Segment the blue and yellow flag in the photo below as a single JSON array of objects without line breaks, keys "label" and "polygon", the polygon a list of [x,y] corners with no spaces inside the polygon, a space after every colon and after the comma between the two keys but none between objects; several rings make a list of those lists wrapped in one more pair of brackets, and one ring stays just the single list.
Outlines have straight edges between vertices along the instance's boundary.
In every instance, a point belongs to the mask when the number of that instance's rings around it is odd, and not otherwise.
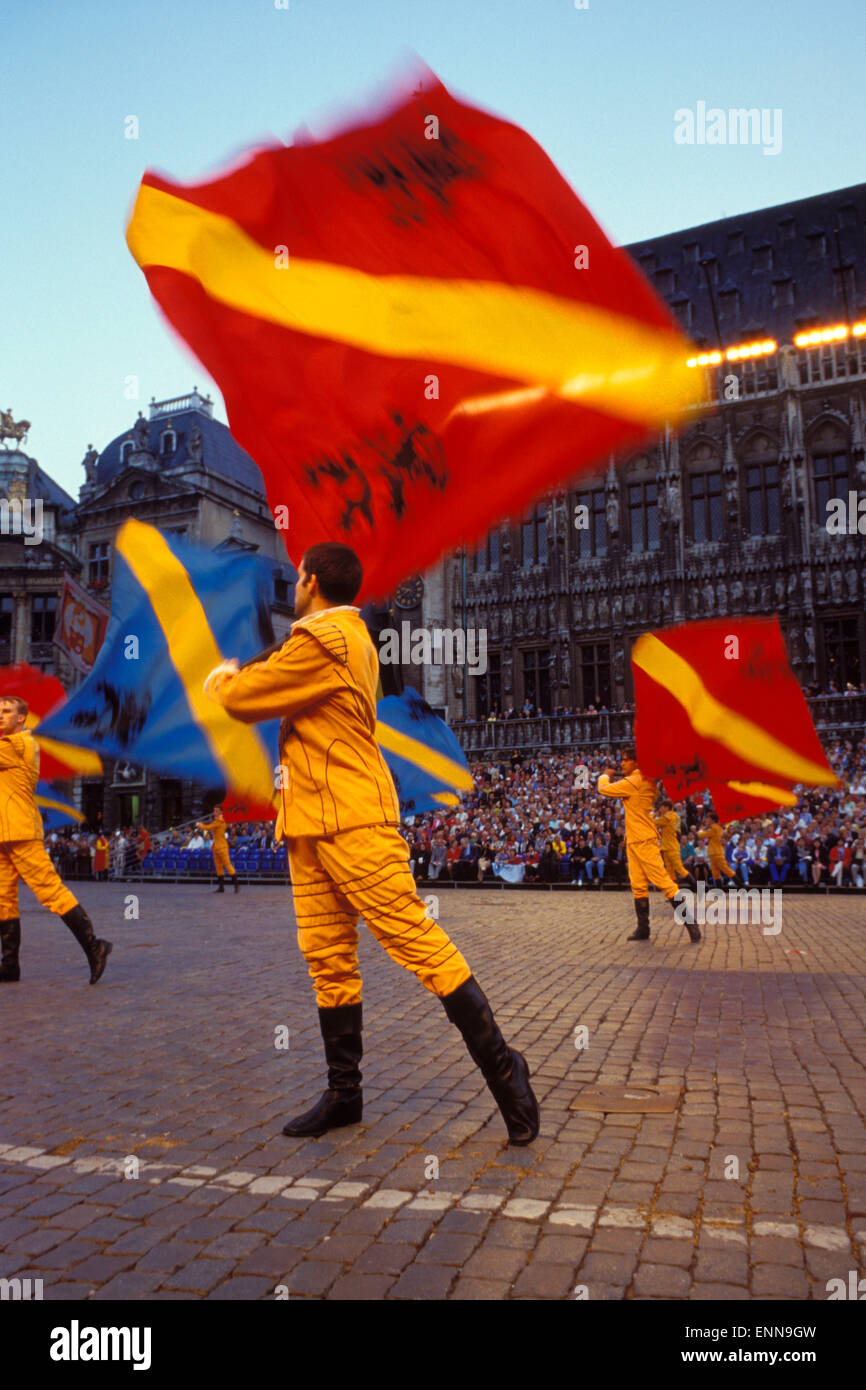
[{"label": "blue and yellow flag", "polygon": [[390,695],[378,701],[376,738],[397,787],[401,816],[413,815],[459,803],[458,793],[472,790],[473,781],[465,756],[454,734],[414,689],[406,688],[401,695]]},{"label": "blue and yellow flag", "polygon": [[254,555],[216,554],[130,518],[119,530],[115,542],[111,612],[105,639],[90,676],[61,709],[41,722],[40,734],[173,776],[187,777],[210,786],[225,785],[260,802],[274,803],[279,721],[273,720],[254,726],[240,723],[203,694],[204,679],[222,660],[236,656],[242,662],[273,641],[264,566]]},{"label": "blue and yellow flag", "polygon": [[81,812],[58,796],[53,787],[48,783],[39,780],[36,787],[35,802],[41,815],[44,830],[51,831],[68,822],[83,822],[85,818]]}]

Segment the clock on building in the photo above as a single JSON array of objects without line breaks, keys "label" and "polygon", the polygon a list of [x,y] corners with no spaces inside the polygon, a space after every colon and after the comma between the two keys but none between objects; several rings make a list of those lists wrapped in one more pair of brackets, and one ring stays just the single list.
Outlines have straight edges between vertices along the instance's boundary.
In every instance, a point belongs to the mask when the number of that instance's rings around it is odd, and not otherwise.
[{"label": "clock on building", "polygon": [[402,582],[395,591],[395,602],[398,607],[408,610],[420,606],[424,591],[423,579],[417,575]]}]

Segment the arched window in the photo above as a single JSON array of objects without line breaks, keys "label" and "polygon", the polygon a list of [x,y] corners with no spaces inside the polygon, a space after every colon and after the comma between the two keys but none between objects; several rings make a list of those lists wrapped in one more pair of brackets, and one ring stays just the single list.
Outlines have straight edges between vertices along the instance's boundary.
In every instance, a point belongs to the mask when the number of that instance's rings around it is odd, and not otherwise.
[{"label": "arched window", "polygon": [[769,535],[778,534],[782,531],[781,493],[780,488],[781,480],[776,443],[758,430],[751,436],[743,450],[743,461],[741,472],[743,482],[747,529],[750,535]]},{"label": "arched window", "polygon": [[121,445],[120,452],[120,463],[125,465],[133,449],[133,443],[131,440],[127,440]]},{"label": "arched window", "polygon": [[687,465],[688,509],[688,534],[693,543],[721,540],[723,533],[722,480],[719,460],[708,444],[702,443],[690,454]]},{"label": "arched window", "polygon": [[162,457],[167,457],[174,453],[177,448],[177,436],[173,429],[168,428],[161,433],[160,438],[160,453]]},{"label": "arched window", "polygon": [[815,426],[809,435],[808,444],[812,468],[815,525],[823,526],[828,516],[827,506],[830,499],[841,498],[847,504],[850,487],[848,441],[845,432],[838,423],[832,420],[824,420]]}]

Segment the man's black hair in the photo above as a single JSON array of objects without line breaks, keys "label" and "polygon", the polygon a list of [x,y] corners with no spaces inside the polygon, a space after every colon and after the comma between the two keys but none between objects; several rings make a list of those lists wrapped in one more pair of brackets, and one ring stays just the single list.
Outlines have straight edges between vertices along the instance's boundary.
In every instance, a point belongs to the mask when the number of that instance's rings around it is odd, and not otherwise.
[{"label": "man's black hair", "polygon": [[635,747],[632,745],[626,745],[621,752],[621,758],[625,758],[636,762],[637,760]]},{"label": "man's black hair", "polygon": [[308,576],[316,575],[321,594],[331,602],[337,604],[352,604],[360,590],[363,578],[362,564],[356,553],[349,547],[341,543],[323,542],[311,546],[304,554],[302,564]]}]

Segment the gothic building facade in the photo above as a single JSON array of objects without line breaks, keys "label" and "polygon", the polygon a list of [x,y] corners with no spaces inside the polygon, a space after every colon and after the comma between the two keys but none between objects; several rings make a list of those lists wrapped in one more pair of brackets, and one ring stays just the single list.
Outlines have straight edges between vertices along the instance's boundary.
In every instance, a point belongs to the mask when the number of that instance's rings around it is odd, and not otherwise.
[{"label": "gothic building facade", "polygon": [[[425,671],[426,697],[457,723],[530,706],[540,713],[627,705],[634,697],[629,656],[640,632],[689,619],[778,613],[794,670],[805,689],[842,689],[866,681],[866,516],[860,530],[848,504],[866,496],[866,184],[860,186],[705,225],[626,248],[668,303],[697,347],[694,370],[706,373],[709,404],[694,408],[678,434],[669,429],[637,453],[607,459],[603,468],[542,499],[528,516],[495,527],[475,555],[454,554],[424,578],[423,623],[487,632],[487,674],[466,679],[456,666]],[[846,530],[828,525],[830,499],[843,499],[849,512]]]}]

